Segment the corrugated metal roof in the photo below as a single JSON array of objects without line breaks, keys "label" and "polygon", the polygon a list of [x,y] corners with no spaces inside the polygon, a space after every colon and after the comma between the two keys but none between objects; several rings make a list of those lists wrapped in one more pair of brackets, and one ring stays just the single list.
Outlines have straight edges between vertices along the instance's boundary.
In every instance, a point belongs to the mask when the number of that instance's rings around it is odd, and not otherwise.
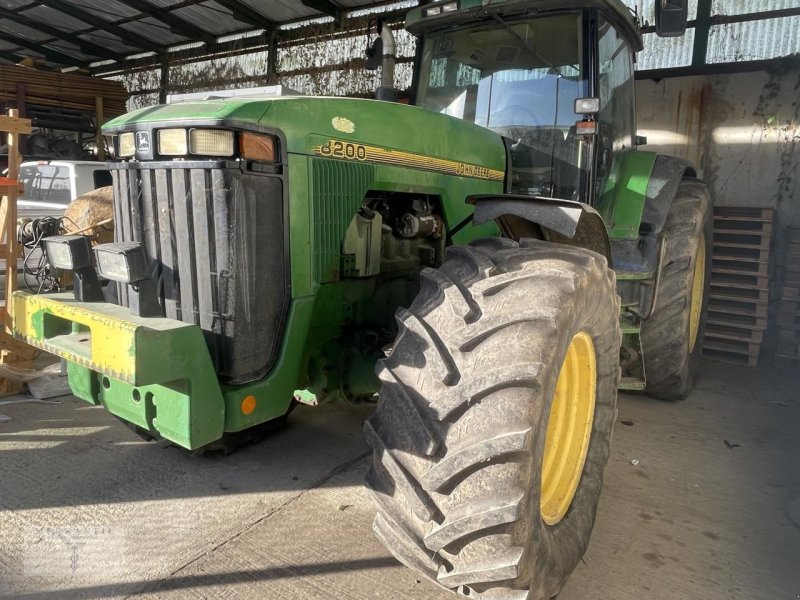
[{"label": "corrugated metal roof", "polygon": [[[655,5],[659,0],[623,0],[626,6],[635,11],[644,22],[652,25],[655,21]],[[697,12],[698,0],[689,0],[687,15],[689,20],[695,20]]]},{"label": "corrugated metal roof", "polygon": [[[155,53],[160,55],[176,46],[184,50],[193,42],[212,44],[216,53],[218,43],[237,43],[236,35],[241,34],[242,46],[264,42],[245,34],[296,21],[322,17],[329,21],[333,17],[305,5],[302,0],[140,0],[0,0],[0,8],[15,14],[18,18],[8,13],[0,15],[0,32],[4,37],[3,55],[0,61],[14,61],[16,56],[46,56],[48,62],[70,66],[77,62],[108,64],[109,59],[121,64],[127,58]],[[322,0],[328,2],[331,14],[341,15],[352,9],[388,5],[387,0]],[[62,52],[39,52],[32,42]],[[14,45],[13,36],[20,40]]]},{"label": "corrugated metal roof", "polygon": [[[251,47],[260,52],[265,45],[264,37],[249,35],[269,28],[276,23],[286,30],[310,22],[329,22],[332,17],[307,6],[299,0],[38,0],[0,0],[0,32],[3,36],[0,61],[13,61],[19,56],[45,56],[49,63],[67,65],[113,64],[129,66],[131,56],[159,56],[173,47],[190,48],[190,44],[201,44],[193,58],[204,52],[204,43],[213,54],[233,48],[237,51]],[[711,63],[776,57],[800,51],[800,31],[797,16],[743,23],[716,24],[711,28],[708,59]],[[640,55],[639,70],[686,66],[691,62],[694,31],[690,28],[685,38],[661,39],[645,33],[645,49]],[[712,17],[736,15],[751,12],[800,8],[800,0],[712,0]],[[329,0],[332,11],[361,14],[364,8],[397,10],[418,4],[415,0],[407,0],[390,4],[385,0]],[[653,24],[655,0],[622,0],[648,24]],[[689,20],[696,19],[698,0],[689,0]],[[40,50],[31,43],[44,46]]]},{"label": "corrugated metal roof", "polygon": [[711,11],[711,15],[733,15],[753,13],[794,8],[800,8],[800,0],[712,0]]},{"label": "corrugated metal roof", "polygon": [[662,38],[653,33],[643,35],[644,49],[637,56],[636,70],[649,70],[684,67],[690,65],[692,61],[694,38],[694,29],[688,29],[685,36]]},{"label": "corrugated metal roof", "polygon": [[711,64],[770,59],[800,52],[800,16],[735,23],[713,26],[710,31],[706,62]]}]

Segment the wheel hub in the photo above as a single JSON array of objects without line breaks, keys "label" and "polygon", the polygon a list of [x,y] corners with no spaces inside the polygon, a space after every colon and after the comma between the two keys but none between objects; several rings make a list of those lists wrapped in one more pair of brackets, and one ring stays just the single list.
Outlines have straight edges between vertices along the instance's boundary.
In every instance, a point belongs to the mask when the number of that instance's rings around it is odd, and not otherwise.
[{"label": "wheel hub", "polygon": [[595,351],[591,337],[586,332],[579,332],[572,339],[560,371],[548,421],[541,477],[540,511],[543,520],[549,525],[554,525],[562,519],[570,507],[580,480],[591,436],[595,405],[597,372]]}]

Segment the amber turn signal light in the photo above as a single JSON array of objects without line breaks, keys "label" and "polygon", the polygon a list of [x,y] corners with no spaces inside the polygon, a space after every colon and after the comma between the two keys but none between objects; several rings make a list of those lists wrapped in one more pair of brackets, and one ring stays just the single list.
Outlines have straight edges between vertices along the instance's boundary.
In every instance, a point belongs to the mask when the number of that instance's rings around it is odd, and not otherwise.
[{"label": "amber turn signal light", "polygon": [[275,138],[270,135],[255,134],[246,132],[241,132],[239,139],[239,148],[241,157],[248,160],[254,160],[268,162],[274,162],[276,159],[276,145]]}]

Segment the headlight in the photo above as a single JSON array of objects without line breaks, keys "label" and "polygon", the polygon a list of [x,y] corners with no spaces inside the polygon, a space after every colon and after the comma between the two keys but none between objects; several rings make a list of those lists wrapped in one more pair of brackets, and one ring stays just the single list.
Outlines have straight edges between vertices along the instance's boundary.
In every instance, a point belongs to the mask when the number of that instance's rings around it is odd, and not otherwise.
[{"label": "headlight", "polygon": [[94,247],[97,266],[99,274],[109,280],[125,283],[134,283],[146,279],[149,275],[149,261],[144,246],[139,242],[120,242],[101,244]]},{"label": "headlight", "polygon": [[586,98],[576,98],[574,104],[574,112],[577,114],[597,114],[600,109],[600,100],[596,97],[588,97]]},{"label": "headlight", "polygon": [[188,154],[186,129],[181,128],[179,129],[163,129],[158,132],[158,151],[160,155],[181,156]]},{"label": "headlight", "polygon": [[196,155],[228,157],[234,155],[234,135],[232,131],[209,129],[191,129],[189,132],[189,148],[191,153]]},{"label": "headlight", "polygon": [[276,159],[276,149],[277,145],[274,136],[269,135],[255,134],[247,132],[242,132],[239,139],[240,153],[241,157],[248,160],[254,160],[268,162],[274,162]]},{"label": "headlight", "polygon": [[118,141],[119,145],[119,157],[132,157],[135,153],[135,140],[133,132],[120,133]]},{"label": "headlight", "polygon": [[82,235],[67,235],[63,236],[52,236],[44,239],[46,253],[50,264],[57,269],[72,271],[84,268],[91,265],[91,252],[89,238]]}]

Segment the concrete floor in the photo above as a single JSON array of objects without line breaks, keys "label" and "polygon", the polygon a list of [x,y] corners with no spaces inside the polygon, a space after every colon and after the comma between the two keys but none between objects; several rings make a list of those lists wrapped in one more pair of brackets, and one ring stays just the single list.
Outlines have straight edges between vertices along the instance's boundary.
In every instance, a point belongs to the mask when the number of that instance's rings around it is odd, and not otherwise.
[{"label": "concrete floor", "polygon": [[[0,597],[51,600],[139,597],[154,598],[367,599],[445,600],[454,597],[397,564],[371,535],[372,507],[360,483],[369,462],[359,428],[369,409],[365,407],[333,406],[295,411],[288,427],[232,456],[195,458],[177,449],[143,442],[103,411],[67,397],[59,404],[0,404],[0,442]],[[800,494],[800,371],[756,370],[710,363],[690,400],[682,403],[661,403],[642,396],[623,394],[596,527],[587,553],[558,600],[797,599],[800,595],[800,530],[787,515],[790,502]]]}]

